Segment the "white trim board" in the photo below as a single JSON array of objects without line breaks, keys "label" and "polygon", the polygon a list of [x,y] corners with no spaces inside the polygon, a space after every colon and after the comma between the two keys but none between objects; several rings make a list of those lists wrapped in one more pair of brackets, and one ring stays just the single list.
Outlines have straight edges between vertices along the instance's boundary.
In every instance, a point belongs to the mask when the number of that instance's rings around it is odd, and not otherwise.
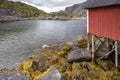
[{"label": "white trim board", "polygon": [[89,32],[89,10],[87,10],[87,35]]}]

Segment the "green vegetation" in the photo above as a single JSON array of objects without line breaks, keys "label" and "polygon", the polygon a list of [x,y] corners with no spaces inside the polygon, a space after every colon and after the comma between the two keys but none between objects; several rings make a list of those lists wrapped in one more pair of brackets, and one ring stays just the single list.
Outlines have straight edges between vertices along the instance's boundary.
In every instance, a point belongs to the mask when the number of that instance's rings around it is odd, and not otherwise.
[{"label": "green vegetation", "polygon": [[[52,51],[50,50],[42,52],[44,53],[38,52],[37,54],[41,57],[39,58],[38,55],[36,59],[36,57],[32,57],[33,61],[36,61],[36,63],[42,63],[43,61],[44,60],[45,62],[44,66],[43,66],[39,68],[43,70],[41,71],[39,70],[38,65],[39,64],[35,65],[35,68],[30,68],[34,70],[32,71],[27,70],[25,73],[26,73],[27,77],[29,77],[30,80],[38,80],[38,78],[45,76],[50,70],[50,66],[54,66],[55,67],[61,72],[63,76],[61,80],[118,80],[120,75],[119,71],[116,75],[116,73],[115,68],[113,62],[110,60],[101,60],[97,59],[95,64],[94,64],[90,62],[78,62],[68,63],[68,61],[66,57],[69,53],[70,51],[74,50],[73,46],[69,45],[65,45],[65,46],[58,50]],[[79,42],[83,42],[84,44],[81,43],[81,47],[80,48],[80,43],[77,42],[76,47],[76,49],[81,49],[83,45],[84,47],[85,45],[87,46],[85,38],[84,38],[79,41]],[[23,71],[24,69],[24,67],[22,67],[27,65],[23,64],[20,69]],[[42,58],[44,57],[48,59],[44,59],[39,60],[37,60],[41,58],[42,56]],[[28,62],[25,64],[29,64],[30,59],[29,61],[28,59]],[[29,70],[29,67],[28,68]]]},{"label": "green vegetation", "polygon": [[[74,50],[81,49],[86,46],[87,46],[85,37],[78,41],[73,45],[65,45],[59,49],[57,49],[58,47],[53,48],[49,49],[41,50],[35,53],[27,59],[22,62],[22,64],[18,69],[14,70],[7,75],[18,73],[16,72],[24,72],[29,79],[30,80],[44,80],[42,79],[38,79],[45,76],[49,73],[51,69],[49,68],[52,66],[56,68],[60,71],[62,75],[61,80],[119,80],[120,78],[120,73],[119,71],[117,72],[113,62],[110,60],[104,60],[96,59],[95,63],[89,62],[84,61],[78,62],[69,63],[67,57],[70,52]],[[5,70],[0,70],[0,74],[1,73]]]},{"label": "green vegetation", "polygon": [[0,2],[0,8],[7,9],[12,9],[16,11],[17,15],[19,15],[21,17],[40,17],[41,16],[42,17],[47,16],[47,13],[44,12],[32,6],[28,5],[25,4],[20,2],[16,2],[4,0],[3,0],[1,1]]},{"label": "green vegetation", "polygon": [[57,12],[50,15],[53,17],[58,18],[75,18],[80,16],[73,15],[73,14],[69,12],[63,12],[65,11],[61,12]]},{"label": "green vegetation", "polygon": [[51,18],[55,19],[54,18],[58,19],[56,18],[60,19],[59,18],[61,19],[68,18],[76,18],[81,17],[76,15],[75,15],[70,12],[64,12],[66,11],[51,13],[49,14],[44,12],[44,11],[38,9],[32,6],[28,5],[24,3],[19,2],[15,2],[6,0],[1,0],[0,3],[0,9],[7,9],[14,10],[15,11],[15,15],[19,17],[26,18],[34,18],[34,17],[46,19]]},{"label": "green vegetation", "polygon": [[60,18],[70,18],[74,17],[74,15],[68,12],[58,12],[50,15],[53,17]]}]

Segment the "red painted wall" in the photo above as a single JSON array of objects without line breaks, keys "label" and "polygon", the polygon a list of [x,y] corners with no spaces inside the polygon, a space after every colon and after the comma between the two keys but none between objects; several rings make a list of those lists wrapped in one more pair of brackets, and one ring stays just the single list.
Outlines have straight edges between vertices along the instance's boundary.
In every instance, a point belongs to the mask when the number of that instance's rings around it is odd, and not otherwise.
[{"label": "red painted wall", "polygon": [[107,7],[99,8],[89,9],[89,14],[88,12],[89,20],[89,25],[88,23],[89,27],[89,33],[99,36],[109,38],[115,40],[119,40],[120,42],[120,6],[110,6],[112,7]]}]

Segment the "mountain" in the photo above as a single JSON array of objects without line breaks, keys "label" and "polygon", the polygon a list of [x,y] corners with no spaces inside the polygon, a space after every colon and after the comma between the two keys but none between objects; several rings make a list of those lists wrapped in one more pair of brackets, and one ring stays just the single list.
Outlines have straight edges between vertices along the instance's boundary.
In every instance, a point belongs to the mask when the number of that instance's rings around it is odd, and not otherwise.
[{"label": "mountain", "polygon": [[20,2],[16,2],[4,0],[0,0],[0,16],[17,16],[25,18],[30,17],[36,17],[43,16],[47,16],[47,13],[43,12],[43,11],[38,9],[34,7]]},{"label": "mountain", "polygon": [[84,1],[84,3],[76,4],[72,5],[74,6],[66,7],[65,12],[69,12],[73,14],[73,15],[77,15],[81,17],[86,17],[87,13],[88,12],[84,9],[85,3]]},{"label": "mountain", "polygon": [[87,12],[84,8],[85,4],[85,2],[83,3],[75,4],[71,6],[67,7],[66,7],[64,11],[60,11],[51,13],[52,17],[63,18],[73,18],[86,17],[87,16]]},{"label": "mountain", "polygon": [[63,19],[70,18],[74,18],[77,17],[69,12],[61,11],[58,12],[50,13],[51,17],[56,18]]},{"label": "mountain", "polygon": [[50,19],[48,18],[53,19],[61,19],[74,18],[85,17],[86,15],[86,10],[84,9],[84,5],[85,3],[80,4],[76,4],[72,6],[66,8],[65,11],[54,12],[49,14],[41,10],[37,9],[37,8],[30,5],[24,4],[26,3],[16,2],[5,0],[0,0],[0,21],[13,21],[27,19],[37,19],[35,18],[40,19]]}]

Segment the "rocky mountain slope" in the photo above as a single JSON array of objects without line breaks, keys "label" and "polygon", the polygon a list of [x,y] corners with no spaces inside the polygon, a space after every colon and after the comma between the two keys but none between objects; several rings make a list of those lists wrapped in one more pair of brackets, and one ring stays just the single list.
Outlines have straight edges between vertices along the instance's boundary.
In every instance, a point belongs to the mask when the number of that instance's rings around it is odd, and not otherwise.
[{"label": "rocky mountain slope", "polygon": [[6,15],[4,14],[9,15],[14,15],[22,17],[36,17],[45,15],[46,13],[41,10],[38,9],[32,6],[19,2],[16,2],[4,0],[2,1],[0,1],[0,15],[4,16],[3,15],[3,14]]},{"label": "rocky mountain slope", "polygon": [[17,20],[30,19],[28,18],[32,19],[36,19],[34,18],[41,19],[48,19],[50,17],[52,19],[56,18],[57,19],[73,18],[86,17],[86,10],[84,8],[85,3],[76,4],[72,6],[66,8],[65,11],[56,12],[48,14],[49,13],[45,13],[45,12],[34,7],[26,4],[25,3],[17,2],[10,1],[6,0],[2,0],[1,2],[0,0],[0,21],[15,21]]},{"label": "rocky mountain slope", "polygon": [[73,14],[73,15],[77,15],[81,17],[86,17],[87,14],[85,8],[84,10],[85,1],[84,3],[76,4],[75,4],[72,6],[66,8],[65,11],[65,12],[69,12]]}]

